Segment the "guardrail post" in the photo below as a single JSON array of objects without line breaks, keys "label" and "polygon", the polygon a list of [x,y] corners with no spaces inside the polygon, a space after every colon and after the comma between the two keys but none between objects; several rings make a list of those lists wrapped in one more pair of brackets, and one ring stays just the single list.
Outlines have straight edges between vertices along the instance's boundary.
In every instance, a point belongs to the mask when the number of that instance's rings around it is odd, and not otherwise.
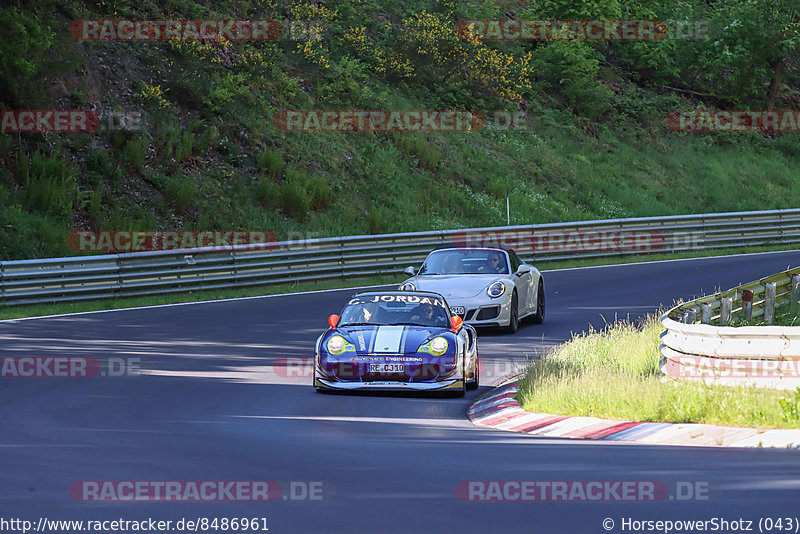
[{"label": "guardrail post", "polygon": [[722,326],[726,326],[730,325],[731,321],[732,305],[732,301],[731,297],[723,297],[720,301],[720,323]]},{"label": "guardrail post", "polygon": [[712,309],[712,305],[709,303],[703,303],[701,309],[701,323],[704,324],[710,325],[711,323]]},{"label": "guardrail post", "polygon": [[118,294],[122,294],[125,288],[124,284],[123,269],[120,254],[115,254],[115,263],[116,271],[117,285],[116,290],[111,292],[115,292]]},{"label": "guardrail post", "polygon": [[[238,269],[237,260],[237,251],[236,247],[232,246],[231,245],[231,249],[229,253],[229,259],[231,263],[231,267],[233,283],[233,286],[235,287],[239,284],[238,278],[238,274],[237,267]],[[248,248],[252,249],[252,246]]]},{"label": "guardrail post", "polygon": [[[800,308],[800,275],[794,274],[791,280],[791,307],[793,314],[796,314]],[[1,272],[0,276],[2,276]]]},{"label": "guardrail post", "polygon": [[752,302],[754,295],[753,290],[742,290],[742,314],[744,319],[749,323],[752,318]]},{"label": "guardrail post", "polygon": [[338,260],[341,274],[341,280],[347,280],[347,274],[345,262],[345,242],[343,238],[339,238],[338,244],[339,250],[338,249],[339,256]]},{"label": "guardrail post", "polygon": [[764,316],[764,321],[766,325],[772,325],[774,318],[775,307],[776,285],[774,282],[769,282],[765,284]]},{"label": "guardrail post", "polygon": [[695,324],[696,322],[696,318],[697,314],[695,308],[694,308],[687,310],[687,324]]}]

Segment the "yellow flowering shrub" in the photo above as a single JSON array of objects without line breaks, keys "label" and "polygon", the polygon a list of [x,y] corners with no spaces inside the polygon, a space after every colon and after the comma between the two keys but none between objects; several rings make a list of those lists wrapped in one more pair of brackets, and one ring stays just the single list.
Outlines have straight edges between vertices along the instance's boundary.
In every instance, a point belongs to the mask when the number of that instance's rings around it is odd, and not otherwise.
[{"label": "yellow flowering shrub", "polygon": [[170,104],[168,100],[163,95],[170,89],[164,89],[159,85],[151,85],[145,82],[144,81],[143,88],[138,92],[138,96],[145,100],[150,101],[155,103],[159,109],[167,108]]},{"label": "yellow flowering shrub", "polygon": [[531,88],[532,58],[530,53],[517,57],[487,45],[476,37],[470,39],[458,34],[455,23],[449,15],[437,14],[424,11],[402,21],[403,32],[399,35],[397,49],[405,54],[408,64],[425,64],[426,70],[441,69],[445,80],[456,81],[451,75],[462,76],[466,83],[475,83],[484,91],[506,102],[515,102],[522,99],[520,91]]}]

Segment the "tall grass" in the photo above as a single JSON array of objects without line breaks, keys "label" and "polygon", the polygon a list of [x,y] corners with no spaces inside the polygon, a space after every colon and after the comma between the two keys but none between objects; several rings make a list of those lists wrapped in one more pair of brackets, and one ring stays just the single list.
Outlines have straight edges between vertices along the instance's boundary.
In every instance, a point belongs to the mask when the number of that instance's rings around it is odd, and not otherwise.
[{"label": "tall grass", "polygon": [[755,387],[729,387],[690,382],[676,382],[659,376],[659,338],[662,328],[658,317],[652,315],[639,326],[626,322],[618,323],[603,330],[577,335],[532,365],[521,382],[517,398],[525,410],[554,414],[652,422],[697,423],[758,427],[800,427],[800,415],[797,410],[792,411],[794,393]]},{"label": "tall grass", "polygon": [[47,155],[39,150],[35,150],[29,159],[26,153],[20,154],[17,164],[17,175],[23,186],[21,196],[23,206],[29,210],[51,215],[65,219],[71,215],[78,196],[78,190],[75,180],[76,170],[62,159],[56,149],[52,155]]},{"label": "tall grass", "polygon": [[176,211],[180,214],[186,213],[192,205],[197,191],[197,188],[192,177],[178,175],[170,178],[167,182],[164,192],[165,198],[169,203],[174,204]]}]

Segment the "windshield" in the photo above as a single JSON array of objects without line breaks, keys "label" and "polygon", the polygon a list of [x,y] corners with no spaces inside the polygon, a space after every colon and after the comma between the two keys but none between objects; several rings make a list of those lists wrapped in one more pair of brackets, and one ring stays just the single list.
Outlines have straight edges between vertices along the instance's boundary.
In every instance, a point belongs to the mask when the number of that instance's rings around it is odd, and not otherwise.
[{"label": "windshield", "polygon": [[447,249],[432,252],[428,257],[420,270],[419,275],[429,275],[442,274],[446,275],[457,274],[509,274],[509,269],[505,253],[498,250],[471,250]]},{"label": "windshield", "polygon": [[410,325],[450,328],[449,315],[443,300],[431,297],[411,295],[367,295],[352,298],[348,303],[341,315],[339,326],[370,325]]}]

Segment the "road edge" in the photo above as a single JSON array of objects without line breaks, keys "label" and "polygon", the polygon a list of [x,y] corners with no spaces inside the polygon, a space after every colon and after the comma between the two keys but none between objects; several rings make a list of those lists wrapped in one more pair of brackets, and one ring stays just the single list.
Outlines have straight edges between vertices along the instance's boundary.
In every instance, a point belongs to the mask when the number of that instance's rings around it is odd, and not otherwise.
[{"label": "road edge", "polygon": [[521,433],[537,437],[600,440],[657,445],[695,446],[712,447],[760,447],[800,449],[800,429],[762,429],[701,424],[644,422],[609,420],[591,417],[564,416],[524,411],[514,397],[518,389],[519,381],[512,379],[496,387],[471,405],[468,411],[468,418],[475,425],[493,429]]}]

